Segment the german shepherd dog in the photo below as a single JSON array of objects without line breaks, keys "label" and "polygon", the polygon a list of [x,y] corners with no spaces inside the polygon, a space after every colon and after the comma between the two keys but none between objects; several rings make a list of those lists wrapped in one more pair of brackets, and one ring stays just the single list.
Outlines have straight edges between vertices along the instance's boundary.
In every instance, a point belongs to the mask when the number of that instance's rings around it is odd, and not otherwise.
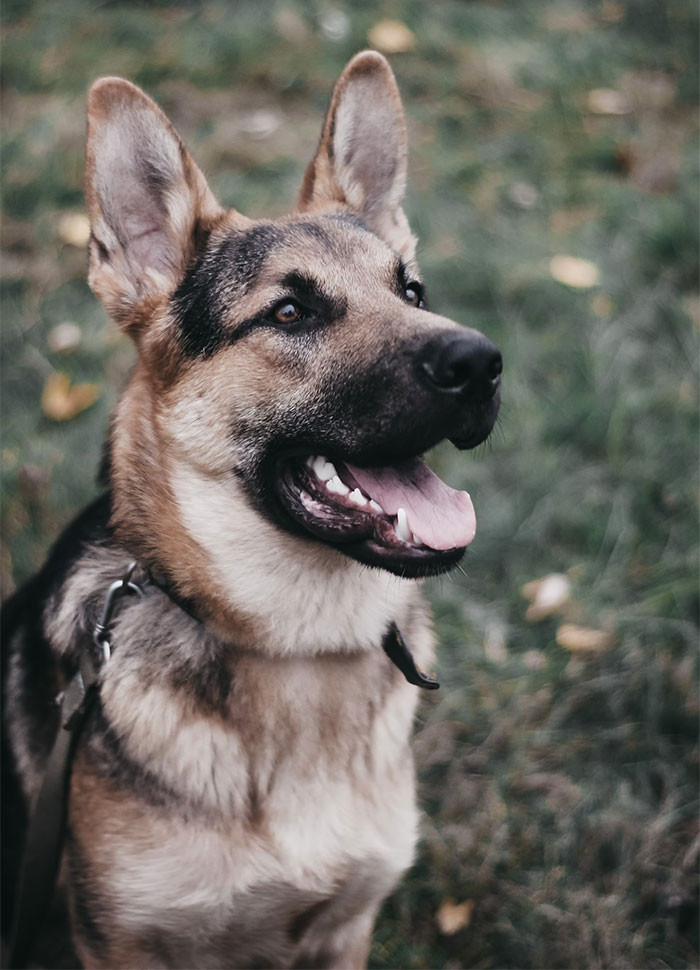
[{"label": "german shepherd dog", "polygon": [[171,124],[144,92],[125,80],[105,77],[92,87],[88,106],[87,197],[91,224],[90,287],[137,347],[138,362],[111,421],[104,475],[107,491],[62,534],[42,571],[12,598],[6,610],[8,773],[16,775],[26,806],[35,800],[60,718],[56,702],[90,644],[107,591],[133,559],[139,594],[123,598],[110,623],[109,647],[74,759],[61,872],[76,953],[85,968],[365,967],[377,909],[412,861],[418,826],[410,736],[418,692],[387,653],[387,636],[401,641],[419,676],[433,661],[433,635],[417,579],[455,567],[475,532],[470,496],[449,488],[423,464],[419,456],[444,438],[470,449],[489,436],[498,410],[501,357],[482,334],[429,311],[414,256],[416,244],[401,208],[406,176],[406,128],[396,81],[384,57],[369,50],[352,58],[337,82],[319,144],[291,215],[259,222],[220,207]]}]

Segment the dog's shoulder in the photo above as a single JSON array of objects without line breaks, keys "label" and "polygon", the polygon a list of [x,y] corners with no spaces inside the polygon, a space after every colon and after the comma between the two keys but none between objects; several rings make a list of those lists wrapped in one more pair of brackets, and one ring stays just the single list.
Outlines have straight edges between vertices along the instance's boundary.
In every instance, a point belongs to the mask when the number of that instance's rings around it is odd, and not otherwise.
[{"label": "dog's shoulder", "polygon": [[[111,495],[106,491],[84,509],[64,530],[54,544],[42,568],[7,599],[0,610],[0,620],[3,645],[8,644],[20,629],[45,639],[43,616],[44,606],[63,586],[70,573],[84,556],[88,549],[101,547],[111,539],[112,531],[109,524],[111,513]],[[4,663],[9,651],[3,650]]]}]

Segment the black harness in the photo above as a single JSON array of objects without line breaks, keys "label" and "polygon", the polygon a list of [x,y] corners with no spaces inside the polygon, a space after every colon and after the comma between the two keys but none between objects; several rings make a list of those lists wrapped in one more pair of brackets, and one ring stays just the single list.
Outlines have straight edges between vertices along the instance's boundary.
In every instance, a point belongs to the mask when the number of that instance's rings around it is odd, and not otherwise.
[{"label": "black harness", "polygon": [[[137,564],[130,563],[121,579],[112,583],[107,592],[101,616],[94,628],[91,639],[80,653],[78,669],[65,690],[56,699],[60,709],[59,727],[48,760],[42,785],[32,807],[18,883],[14,922],[7,966],[9,970],[24,970],[29,960],[33,944],[51,904],[63,847],[72,764],[82,730],[97,692],[100,669],[112,657],[109,634],[116,606],[126,596],[144,597],[144,587],[132,579]],[[418,668],[396,625],[392,623],[382,641],[382,648],[410,684],[429,690],[439,689],[439,682]],[[148,572],[147,583],[160,588],[177,606],[196,619],[190,601],[182,598],[168,583],[156,582]]]}]

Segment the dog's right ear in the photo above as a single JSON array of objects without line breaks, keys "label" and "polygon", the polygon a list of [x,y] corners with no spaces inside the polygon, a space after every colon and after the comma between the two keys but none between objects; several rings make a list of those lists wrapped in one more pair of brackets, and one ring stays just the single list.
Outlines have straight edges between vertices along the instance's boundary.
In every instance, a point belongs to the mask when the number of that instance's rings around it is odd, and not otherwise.
[{"label": "dog's right ear", "polygon": [[370,228],[409,262],[414,257],[416,244],[401,206],[406,184],[407,152],[406,122],[396,81],[387,60],[376,51],[367,50],[355,55],[347,65],[336,83],[316,154],[306,171],[297,207],[302,211],[337,203],[344,204],[360,215]]},{"label": "dog's right ear", "polygon": [[223,214],[201,173],[163,112],[138,87],[120,78],[103,78],[94,84],[89,95],[86,182],[86,191],[91,227],[89,283],[110,314],[135,337],[148,312],[178,285],[190,260]]}]

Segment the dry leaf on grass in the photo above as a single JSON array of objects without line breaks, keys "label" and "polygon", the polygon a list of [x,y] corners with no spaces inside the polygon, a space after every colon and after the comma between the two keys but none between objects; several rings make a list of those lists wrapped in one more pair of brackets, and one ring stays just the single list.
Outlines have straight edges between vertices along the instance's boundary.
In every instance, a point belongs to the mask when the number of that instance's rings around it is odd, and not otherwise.
[{"label": "dry leaf on grass", "polygon": [[631,112],[632,106],[628,97],[623,92],[613,89],[601,88],[588,91],[587,99],[587,108],[590,113],[602,115],[625,115]]},{"label": "dry leaf on grass", "polygon": [[566,623],[560,626],[556,633],[556,641],[563,648],[573,653],[600,653],[610,649],[613,643],[613,638],[611,634],[605,631],[583,627],[574,624]]},{"label": "dry leaf on grass", "polygon": [[591,308],[595,315],[600,318],[606,318],[612,315],[614,308],[612,302],[608,296],[598,293],[591,301]]},{"label": "dry leaf on grass", "polygon": [[571,583],[567,575],[554,573],[528,583],[523,586],[521,591],[523,596],[531,602],[527,610],[525,616],[528,621],[536,621],[563,610],[571,600]]},{"label": "dry leaf on grass", "polygon": [[522,657],[522,662],[526,669],[534,672],[542,670],[547,666],[547,657],[542,651],[533,649],[525,652]]},{"label": "dry leaf on grass", "polygon": [[599,284],[599,271],[596,265],[590,261],[562,254],[557,254],[551,260],[549,266],[552,277],[559,282],[574,288],[589,289]]},{"label": "dry leaf on grass", "polygon": [[436,919],[440,932],[445,935],[453,935],[470,924],[472,912],[476,903],[470,899],[458,904],[448,897],[441,904],[436,914]]},{"label": "dry leaf on grass", "polygon": [[603,0],[599,12],[599,16],[601,20],[607,23],[618,23],[623,17],[625,12],[622,4],[614,0]]},{"label": "dry leaf on grass", "polygon": [[69,354],[78,348],[81,342],[82,334],[80,327],[75,323],[66,321],[57,325],[51,329],[48,335],[48,343],[50,348],[54,353],[61,354]]},{"label": "dry leaf on grass", "polygon": [[371,46],[384,53],[391,54],[404,52],[413,49],[416,43],[414,34],[405,24],[397,20],[382,20],[368,31],[368,40]]},{"label": "dry leaf on grass", "polygon": [[44,387],[41,404],[43,413],[53,421],[65,421],[70,420],[92,405],[97,399],[99,395],[99,385],[95,383],[85,383],[71,386],[69,376],[63,372],[54,372],[47,380]]},{"label": "dry leaf on grass", "polygon": [[90,224],[87,215],[80,213],[67,213],[62,215],[58,223],[58,237],[63,242],[78,248],[86,248],[90,237]]}]

